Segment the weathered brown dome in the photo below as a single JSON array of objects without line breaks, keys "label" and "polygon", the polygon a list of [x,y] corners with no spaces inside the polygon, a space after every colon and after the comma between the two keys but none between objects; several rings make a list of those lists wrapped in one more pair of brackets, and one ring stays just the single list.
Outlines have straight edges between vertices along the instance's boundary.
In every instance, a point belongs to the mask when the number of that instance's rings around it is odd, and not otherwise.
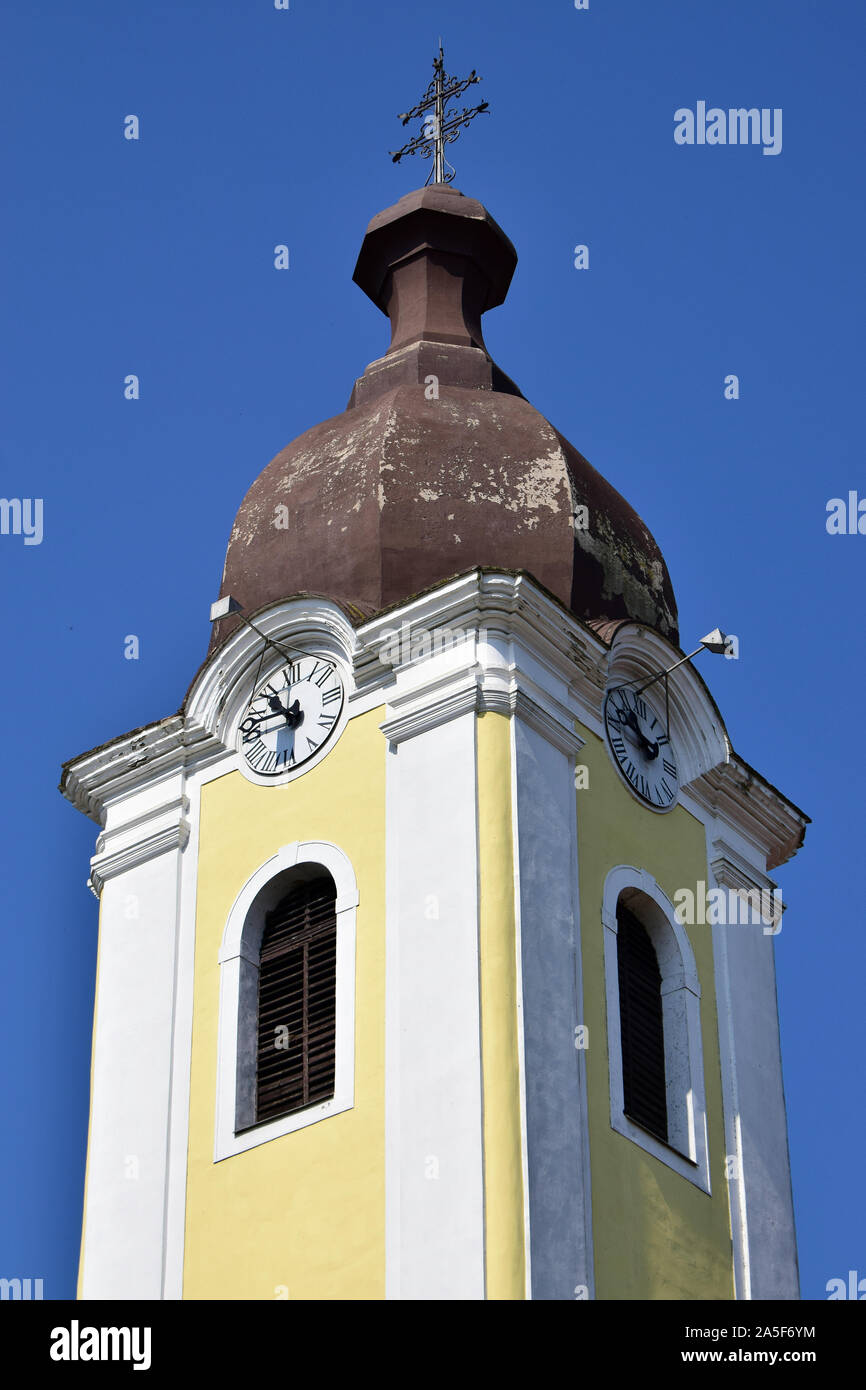
[{"label": "weathered brown dome", "polygon": [[[637,618],[678,642],[676,609],[672,586],[658,546],[640,518],[596,470],[531,406],[491,359],[482,340],[481,314],[504,300],[517,260],[514,248],[481,204],[444,184],[411,193],[370,222],[353,278],[392,321],[392,346],[357,380],[347,411],[307,431],[276,456],[253,484],[240,507],[229,541],[221,593],[233,595],[249,612],[302,591],[328,595],[367,616],[475,565],[527,570],[583,619]],[[229,617],[214,625],[213,642],[220,641],[239,620]]]}]

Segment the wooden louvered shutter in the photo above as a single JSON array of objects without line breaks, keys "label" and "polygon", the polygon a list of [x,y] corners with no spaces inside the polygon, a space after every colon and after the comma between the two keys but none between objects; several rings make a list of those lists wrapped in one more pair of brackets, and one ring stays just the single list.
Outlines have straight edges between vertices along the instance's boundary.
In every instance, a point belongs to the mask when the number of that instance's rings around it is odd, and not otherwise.
[{"label": "wooden louvered shutter", "polygon": [[629,910],[620,904],[617,909],[618,934],[617,941],[624,1103],[625,1114],[666,1142],[668,1138],[664,1038],[661,991],[661,977],[654,947],[644,927]]},{"label": "wooden louvered shutter", "polygon": [[256,1088],[256,1123],[272,1119],[334,1096],[335,1058],[336,936],[335,887],[330,877],[299,884],[267,915],[260,956]]}]

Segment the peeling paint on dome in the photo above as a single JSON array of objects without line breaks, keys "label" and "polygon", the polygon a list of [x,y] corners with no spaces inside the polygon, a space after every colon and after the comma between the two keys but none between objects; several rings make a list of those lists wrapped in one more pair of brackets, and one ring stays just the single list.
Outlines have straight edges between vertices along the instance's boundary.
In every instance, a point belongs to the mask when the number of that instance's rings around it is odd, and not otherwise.
[{"label": "peeling paint on dome", "polygon": [[[250,489],[238,513],[228,546],[223,588],[251,609],[300,591],[329,594],[370,614],[476,564],[527,571],[584,619],[634,618],[676,639],[676,609],[665,565],[650,532],[623,499],[541,415],[519,395],[444,387],[440,402],[426,401],[422,385],[400,386],[311,429],[276,457]],[[276,503],[288,504],[292,520],[292,545],[271,525]],[[574,532],[572,515],[580,504],[589,508],[590,530]]]}]

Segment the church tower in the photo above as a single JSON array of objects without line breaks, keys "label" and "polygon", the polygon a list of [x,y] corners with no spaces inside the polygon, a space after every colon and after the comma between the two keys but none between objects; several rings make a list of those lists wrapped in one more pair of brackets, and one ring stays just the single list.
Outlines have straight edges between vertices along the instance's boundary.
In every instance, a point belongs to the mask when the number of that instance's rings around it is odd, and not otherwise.
[{"label": "church tower", "polygon": [[675,597],[662,554],[642,520],[489,357],[481,316],[504,301],[517,259],[510,241],[483,206],[442,180],[409,194],[370,222],[353,278],[391,323],[391,346],[356,382],[346,411],[296,438],[251,484],[231,532],[209,650],[178,712],[66,763],[61,791],[100,826],[89,881],[101,901],[90,1120],[79,1294],[83,1299],[709,1299],[799,1297],[774,966],[781,907],[770,874],[802,845],[807,817],[732,749],[720,711],[679,643]]}]

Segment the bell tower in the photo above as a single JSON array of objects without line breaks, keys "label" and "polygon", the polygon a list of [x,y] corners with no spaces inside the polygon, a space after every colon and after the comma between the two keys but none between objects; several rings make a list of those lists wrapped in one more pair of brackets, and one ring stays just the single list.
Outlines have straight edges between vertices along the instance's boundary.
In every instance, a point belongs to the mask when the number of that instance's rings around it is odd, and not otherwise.
[{"label": "bell tower", "polygon": [[345,411],[296,438],[253,481],[232,527],[209,650],[177,713],[67,762],[60,789],[99,826],[89,883],[101,901],[90,1123],[79,1296],[86,1299],[796,1299],[798,1284],[773,954],[782,914],[772,873],[801,846],[808,818],[735,751],[697,665],[680,650],[675,597],[663,556],[643,520],[489,357],[481,318],[506,299],[517,253],[486,209],[442,179],[408,194],[369,223],[353,278],[391,323],[391,345],[356,381]]}]

